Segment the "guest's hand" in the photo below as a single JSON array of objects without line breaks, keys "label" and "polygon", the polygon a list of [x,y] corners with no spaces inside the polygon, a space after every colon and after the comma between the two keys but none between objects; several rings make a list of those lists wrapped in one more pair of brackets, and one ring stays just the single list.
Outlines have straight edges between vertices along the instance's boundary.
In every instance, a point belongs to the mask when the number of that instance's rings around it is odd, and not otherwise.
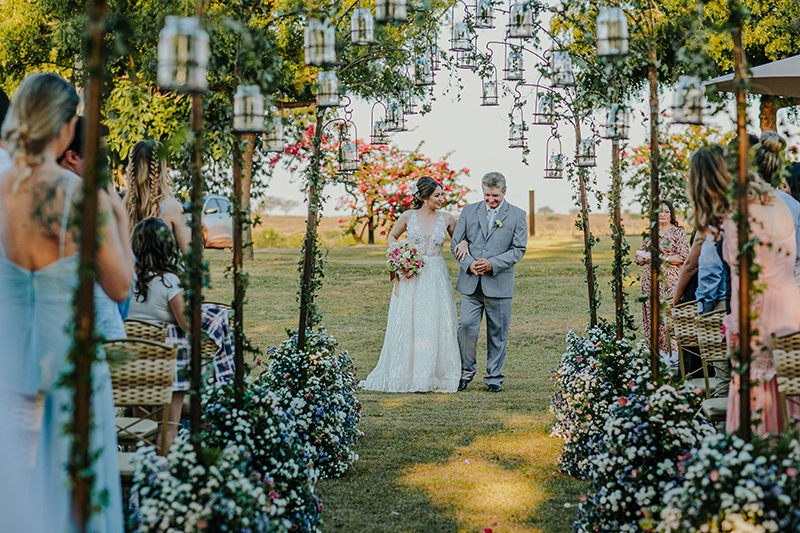
[{"label": "guest's hand", "polygon": [[456,259],[460,261],[465,257],[469,256],[469,248],[468,244],[466,240],[463,240],[455,246],[455,255]]}]

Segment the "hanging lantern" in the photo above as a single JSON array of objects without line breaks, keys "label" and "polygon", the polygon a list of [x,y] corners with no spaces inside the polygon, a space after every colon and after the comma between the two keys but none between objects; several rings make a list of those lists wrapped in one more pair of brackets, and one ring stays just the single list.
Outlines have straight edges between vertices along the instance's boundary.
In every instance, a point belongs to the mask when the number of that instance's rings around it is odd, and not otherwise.
[{"label": "hanging lantern", "polygon": [[456,64],[457,68],[468,69],[473,69],[477,67],[478,63],[478,51],[472,49],[468,51],[460,51],[456,52]]},{"label": "hanging lantern", "polygon": [[414,115],[418,113],[416,109],[416,104],[414,103],[412,91],[406,90],[401,92],[401,102],[403,107],[403,111],[404,115]]},{"label": "hanging lantern", "polygon": [[606,125],[606,133],[605,138],[616,140],[628,139],[630,121],[630,109],[624,105],[612,104],[609,110]]},{"label": "hanging lantern", "polygon": [[481,106],[498,106],[498,90],[497,81],[495,80],[484,78],[482,81],[482,85]]},{"label": "hanging lantern", "polygon": [[339,169],[340,173],[349,173],[357,171],[360,165],[357,143],[345,142],[341,146],[341,156]]},{"label": "hanging lantern", "polygon": [[[548,158],[546,167],[544,170],[544,179],[563,179],[564,159],[561,150],[561,140],[552,136],[548,140],[546,146],[546,153],[550,154]],[[558,142],[558,151],[554,147],[551,151],[549,144],[550,144],[550,140],[555,138]]]},{"label": "hanging lantern", "polygon": [[507,81],[519,81],[523,80],[524,74],[524,62],[522,53],[517,49],[512,49],[512,52],[506,57],[506,65],[504,79]]},{"label": "hanging lantern", "polygon": [[471,49],[472,45],[472,40],[470,37],[470,33],[468,24],[462,21],[454,24],[452,30],[451,45],[450,49],[454,51],[467,51]]},{"label": "hanging lantern", "polygon": [[618,7],[601,7],[599,11],[596,23],[597,49],[597,56],[619,56],[628,54],[628,34],[627,19],[622,8]]},{"label": "hanging lantern", "polygon": [[556,121],[556,103],[555,96],[549,92],[542,92],[537,93],[535,109],[533,116],[533,124],[538,125],[554,125]]},{"label": "hanging lantern", "polygon": [[490,29],[494,27],[494,8],[492,0],[479,0],[476,7],[475,24],[475,28]]},{"label": "hanging lantern", "polygon": [[509,133],[509,148],[526,148],[526,143],[525,130],[524,123],[520,124],[515,124],[512,122],[510,126]]},{"label": "hanging lantern", "polygon": [[429,60],[423,57],[418,57],[415,62],[414,69],[415,86],[426,86],[434,84],[434,79],[433,72],[431,68]]},{"label": "hanging lantern", "polygon": [[594,139],[582,139],[578,145],[577,164],[578,167],[596,167],[596,147]]},{"label": "hanging lantern", "polygon": [[318,84],[317,97],[317,107],[336,107],[340,105],[339,83],[337,75],[335,71],[319,71],[317,79]]},{"label": "hanging lantern", "polygon": [[550,61],[551,69],[551,79],[554,87],[569,87],[575,85],[572,61],[568,51],[554,51],[551,55]]},{"label": "hanging lantern", "polygon": [[398,22],[403,23],[408,21],[407,10],[407,4],[406,0],[376,0],[376,13],[375,20],[379,23],[387,23]]},{"label": "hanging lantern", "polygon": [[699,78],[692,76],[680,76],[674,93],[673,112],[675,123],[700,125],[702,122],[704,90],[703,85]]},{"label": "hanging lantern", "polygon": [[209,38],[207,32],[203,30],[199,19],[191,17],[166,16],[164,27],[159,34],[158,53],[158,84],[165,89],[191,93],[198,93],[207,90],[207,67],[209,59]]},{"label": "hanging lantern", "polygon": [[335,39],[335,27],[330,24],[329,21],[322,22],[317,18],[310,18],[306,27],[304,38],[305,64],[309,66],[331,66],[336,64]]},{"label": "hanging lantern", "polygon": [[234,96],[233,111],[233,131],[240,133],[258,133],[264,131],[264,98],[257,84],[249,86],[239,86]]},{"label": "hanging lantern", "polygon": [[533,14],[525,1],[517,1],[512,6],[509,12],[508,37],[513,38],[530,38],[534,36]]},{"label": "hanging lantern", "polygon": [[366,8],[354,9],[351,19],[351,43],[360,46],[371,45],[376,43],[374,36],[374,19],[371,10]]},{"label": "hanging lantern", "polygon": [[403,109],[401,103],[396,102],[389,105],[386,111],[385,126],[387,132],[398,132],[407,131],[405,124],[405,119],[403,115]]},{"label": "hanging lantern", "polygon": [[436,71],[441,70],[441,56],[442,54],[437,45],[435,44],[430,46],[429,53],[429,58],[430,66],[431,70]]},{"label": "hanging lantern", "polygon": [[372,126],[371,139],[371,143],[374,145],[389,145],[389,140],[385,121],[375,121]]},{"label": "hanging lantern", "polygon": [[273,118],[267,118],[265,122],[265,132],[263,138],[263,147],[266,152],[283,152],[284,148],[283,127],[282,117],[279,115],[278,110],[273,108],[270,113]]}]

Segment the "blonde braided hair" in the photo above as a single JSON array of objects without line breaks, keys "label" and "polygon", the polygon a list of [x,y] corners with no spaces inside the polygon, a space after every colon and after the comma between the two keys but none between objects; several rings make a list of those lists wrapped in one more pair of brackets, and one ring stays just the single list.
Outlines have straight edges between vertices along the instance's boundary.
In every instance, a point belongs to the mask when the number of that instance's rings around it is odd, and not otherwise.
[{"label": "blonde braided hair", "polygon": [[160,216],[160,209],[163,201],[174,197],[169,184],[169,178],[165,160],[158,157],[158,150],[162,145],[155,141],[139,141],[131,150],[126,171],[129,189],[126,198],[126,205],[130,220],[131,235],[137,223],[147,218]]}]

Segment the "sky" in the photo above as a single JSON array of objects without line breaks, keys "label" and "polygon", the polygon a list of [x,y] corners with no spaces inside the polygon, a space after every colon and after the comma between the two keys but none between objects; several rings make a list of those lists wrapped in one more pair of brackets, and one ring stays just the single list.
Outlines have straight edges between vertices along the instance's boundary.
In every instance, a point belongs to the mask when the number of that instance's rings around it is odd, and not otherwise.
[{"label": "sky", "polygon": [[[506,200],[529,212],[529,190],[535,191],[535,211],[546,205],[557,213],[568,213],[575,207],[571,183],[567,180],[543,179],[550,127],[531,125],[534,105],[532,93],[524,110],[524,118],[529,127],[527,134],[530,151],[527,166],[522,161],[522,150],[508,148],[509,113],[514,99],[501,93],[500,105],[495,107],[480,107],[481,82],[478,75],[468,70],[458,69],[463,87],[459,92],[456,79],[448,89],[449,71],[437,70],[432,111],[426,115],[407,116],[408,132],[392,133],[391,142],[403,150],[411,150],[423,142],[421,152],[435,160],[449,154],[448,163],[452,169],[468,168],[471,173],[462,183],[473,190],[466,197],[470,203],[481,200],[480,178],[487,172],[498,171],[506,176],[508,187]],[[276,169],[266,195],[296,200],[302,203],[289,214],[304,215],[306,208],[298,176]],[[646,93],[632,103],[634,111],[631,126],[629,146],[639,146],[646,142],[648,127]],[[596,174],[598,187],[606,192],[610,185],[611,141],[602,140],[597,146],[597,167],[589,170]],[[356,124],[359,137],[368,140],[370,130],[372,102],[355,102],[352,106],[352,119]],[[496,13],[495,30],[479,30],[479,48],[485,53],[487,41],[502,41],[504,14]],[[564,155],[571,158],[574,154],[574,131],[571,125],[562,120],[557,123]],[[341,186],[331,185],[324,190],[330,197],[324,208],[323,216],[341,216],[345,214],[335,210],[336,201],[342,194]],[[732,104],[726,111],[708,120],[719,125],[727,132],[735,127]],[[524,53],[526,83],[532,83],[539,74],[534,65],[538,61],[533,54]],[[501,45],[492,44],[494,63],[498,70],[498,80],[501,84],[504,55]],[[672,93],[667,90],[660,97],[660,107],[663,112],[672,105]],[[623,191],[623,209],[639,210],[638,204],[631,204],[631,191]],[[749,108],[750,124],[758,125],[757,100]],[[595,114],[595,124],[602,125],[605,121],[605,111]],[[440,47],[449,48],[449,32],[443,31],[447,38],[440,38]],[[583,123],[582,137],[591,135],[590,124]],[[536,51],[540,56],[549,43],[543,42]],[[785,112],[779,111],[779,125],[785,122]],[[557,146],[558,142],[550,139],[550,147]],[[381,106],[375,106],[376,120]],[[757,133],[758,127],[748,128]]]}]

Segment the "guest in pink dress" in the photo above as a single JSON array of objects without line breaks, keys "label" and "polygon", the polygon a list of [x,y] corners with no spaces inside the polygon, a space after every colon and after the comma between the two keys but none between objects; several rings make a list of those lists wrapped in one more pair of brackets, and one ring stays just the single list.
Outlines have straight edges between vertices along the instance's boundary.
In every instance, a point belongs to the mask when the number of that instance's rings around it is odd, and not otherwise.
[{"label": "guest in pink dress", "polygon": [[[750,323],[753,333],[751,376],[751,408],[754,420],[758,420],[756,431],[761,435],[781,432],[783,428],[783,415],[772,352],[771,335],[788,333],[800,329],[800,290],[794,279],[794,266],[797,248],[794,223],[790,211],[770,183],[782,170],[785,141],[775,132],[765,131],[755,149],[755,163],[758,173],[751,176],[749,196],[749,216],[751,236],[759,239],[760,243],[755,248],[755,262],[762,269],[755,284],[764,290],[752,296],[751,311],[757,315]],[[729,350],[733,350],[738,344],[739,323],[738,318],[738,244],[737,227],[730,213],[723,221],[724,238],[723,259],[731,266],[732,282],[731,314],[724,319]],[[739,424],[739,376],[735,373],[729,395],[726,425],[727,432],[735,431]],[[789,405],[789,419],[800,420],[800,406]]]}]

